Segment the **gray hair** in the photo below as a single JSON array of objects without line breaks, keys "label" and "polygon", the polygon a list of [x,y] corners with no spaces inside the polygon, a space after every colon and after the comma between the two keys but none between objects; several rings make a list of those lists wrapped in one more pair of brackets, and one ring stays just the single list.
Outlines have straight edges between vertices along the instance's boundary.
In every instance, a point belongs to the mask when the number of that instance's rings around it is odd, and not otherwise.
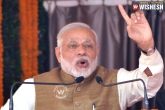
[{"label": "gray hair", "polygon": [[57,36],[57,45],[59,48],[62,44],[63,37],[62,39],[63,34],[64,34],[69,30],[80,27],[86,28],[92,31],[95,36],[96,42],[96,44],[98,40],[97,39],[97,35],[93,29],[90,29],[92,28],[88,25],[84,23],[76,22],[72,23],[71,23],[63,27],[59,32]]}]

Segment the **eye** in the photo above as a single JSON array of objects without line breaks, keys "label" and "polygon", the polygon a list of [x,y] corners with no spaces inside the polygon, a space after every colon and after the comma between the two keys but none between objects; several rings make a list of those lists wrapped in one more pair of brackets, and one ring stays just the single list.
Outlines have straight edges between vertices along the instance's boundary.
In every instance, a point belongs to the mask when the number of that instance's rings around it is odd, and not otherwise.
[{"label": "eye", "polygon": [[77,45],[75,44],[71,44],[70,46],[69,44],[69,48],[75,49],[76,47],[77,49]]},{"label": "eye", "polygon": [[84,45],[85,48],[92,48],[92,45],[86,44],[88,45]]}]

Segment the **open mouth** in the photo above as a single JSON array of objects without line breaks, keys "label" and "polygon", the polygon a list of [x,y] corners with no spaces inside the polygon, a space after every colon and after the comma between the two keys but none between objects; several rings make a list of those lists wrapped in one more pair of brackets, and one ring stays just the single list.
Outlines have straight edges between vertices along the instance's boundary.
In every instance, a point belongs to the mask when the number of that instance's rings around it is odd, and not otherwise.
[{"label": "open mouth", "polygon": [[89,64],[87,60],[79,60],[76,65],[80,68],[87,68]]}]

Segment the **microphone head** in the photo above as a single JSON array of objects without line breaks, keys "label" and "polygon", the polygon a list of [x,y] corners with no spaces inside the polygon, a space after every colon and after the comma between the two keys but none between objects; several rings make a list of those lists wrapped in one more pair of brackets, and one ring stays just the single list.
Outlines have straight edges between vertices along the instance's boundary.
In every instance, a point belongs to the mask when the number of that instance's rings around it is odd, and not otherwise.
[{"label": "microphone head", "polygon": [[77,83],[81,83],[84,79],[84,77],[82,76],[78,77],[75,79],[76,84]]},{"label": "microphone head", "polygon": [[103,82],[102,78],[100,76],[96,76],[96,80],[98,84],[99,82],[99,84]]}]

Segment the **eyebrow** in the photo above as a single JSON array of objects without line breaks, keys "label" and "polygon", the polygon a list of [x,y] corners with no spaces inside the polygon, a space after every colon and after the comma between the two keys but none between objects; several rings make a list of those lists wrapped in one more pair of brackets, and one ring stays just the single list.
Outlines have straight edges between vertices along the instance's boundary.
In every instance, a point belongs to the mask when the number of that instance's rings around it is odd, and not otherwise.
[{"label": "eyebrow", "polygon": [[[74,39],[70,39],[66,42],[69,43],[73,43],[78,42]],[[91,38],[87,38],[84,42],[81,43],[89,42],[93,42],[94,44],[94,42]]]},{"label": "eyebrow", "polygon": [[66,42],[76,42],[76,40],[72,39],[70,39]]},{"label": "eyebrow", "polygon": [[85,42],[92,42],[94,41],[90,38],[89,38],[84,41]]},{"label": "eyebrow", "polygon": [[71,43],[75,43],[77,41],[73,39],[69,39],[66,43],[66,44]]}]

